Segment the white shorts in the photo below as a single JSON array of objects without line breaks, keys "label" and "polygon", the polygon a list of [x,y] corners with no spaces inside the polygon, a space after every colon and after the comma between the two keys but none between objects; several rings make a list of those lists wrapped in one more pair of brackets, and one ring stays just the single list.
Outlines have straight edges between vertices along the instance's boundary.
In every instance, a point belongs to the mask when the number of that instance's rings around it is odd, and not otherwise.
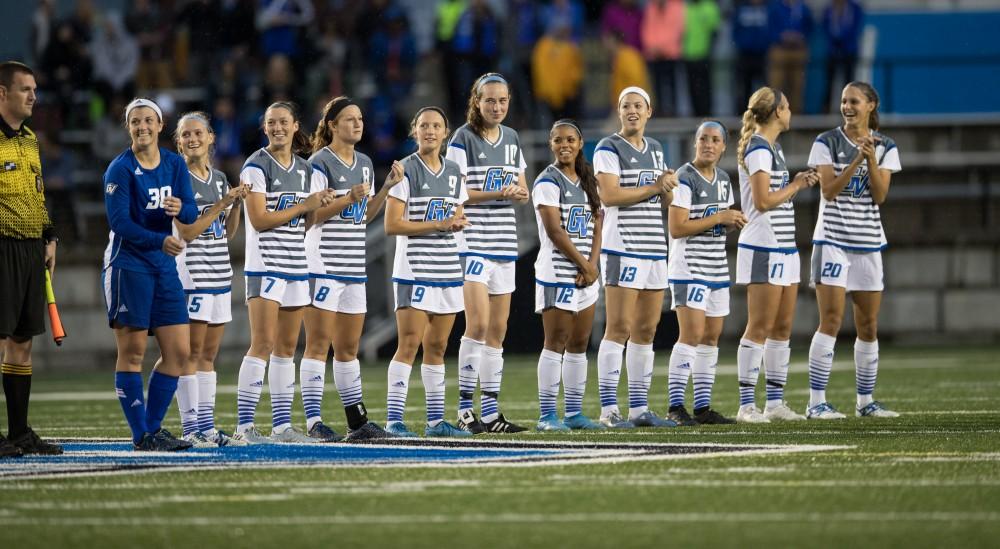
[{"label": "white shorts", "polygon": [[452,286],[444,287],[394,282],[395,309],[410,307],[434,314],[454,314],[464,310],[464,300],[462,286]]},{"label": "white shorts", "polygon": [[258,276],[246,276],[246,297],[247,301],[252,298],[259,297],[278,302],[281,307],[297,307],[307,305],[311,303],[308,280],[288,280],[269,275]]},{"label": "white shorts", "polygon": [[366,314],[366,284],[362,282],[347,282],[326,278],[310,278],[309,282],[312,299],[312,305],[317,308],[328,311],[349,314]]},{"label": "white shorts", "polygon": [[587,287],[583,288],[558,286],[536,282],[535,301],[535,312],[540,313],[549,308],[556,308],[576,313],[580,312],[595,304],[599,297],[600,285],[597,281]]},{"label": "white shorts", "polygon": [[499,261],[478,256],[464,256],[460,258],[463,263],[464,278],[465,282],[475,282],[487,285],[488,295],[498,295],[514,293],[515,287],[515,261]]},{"label": "white shorts", "polygon": [[687,307],[703,311],[707,317],[724,317],[730,314],[730,293],[728,287],[715,288],[695,282],[687,282],[685,283],[671,283],[670,287],[672,299],[671,309],[675,310],[679,307]]},{"label": "white shorts", "polygon": [[210,324],[223,324],[232,321],[231,292],[227,292],[214,294],[208,293],[193,293],[187,294],[188,312],[190,321],[199,321],[206,322]]},{"label": "white shorts", "polygon": [[766,283],[778,286],[788,286],[800,283],[800,258],[798,252],[790,253],[773,252],[739,247],[737,254],[737,262],[736,283],[742,285],[758,283]]},{"label": "white shorts", "polygon": [[615,286],[643,290],[658,290],[668,288],[668,264],[666,259],[647,259],[604,253],[600,253],[602,282],[604,286]]},{"label": "white shorts", "polygon": [[884,291],[884,276],[881,252],[851,252],[835,246],[825,245],[814,245],[811,258],[811,267],[810,286],[814,288],[818,284],[844,287],[847,292],[858,291]]}]

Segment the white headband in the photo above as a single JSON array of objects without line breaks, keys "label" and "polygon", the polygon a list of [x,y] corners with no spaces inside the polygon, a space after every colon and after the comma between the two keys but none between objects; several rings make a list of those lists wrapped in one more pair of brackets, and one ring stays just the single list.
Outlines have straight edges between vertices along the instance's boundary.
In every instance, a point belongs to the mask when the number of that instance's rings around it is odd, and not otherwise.
[{"label": "white headband", "polygon": [[646,102],[648,107],[651,107],[651,102],[649,94],[641,88],[636,86],[631,86],[622,90],[618,98],[618,105],[620,106],[626,95],[630,93],[634,93],[641,96]]},{"label": "white headband", "polygon": [[128,121],[130,114],[134,109],[141,107],[147,107],[152,109],[157,115],[160,121],[163,122],[163,115],[159,106],[151,100],[143,98],[136,98],[128,104],[125,110],[125,116],[126,122]]}]

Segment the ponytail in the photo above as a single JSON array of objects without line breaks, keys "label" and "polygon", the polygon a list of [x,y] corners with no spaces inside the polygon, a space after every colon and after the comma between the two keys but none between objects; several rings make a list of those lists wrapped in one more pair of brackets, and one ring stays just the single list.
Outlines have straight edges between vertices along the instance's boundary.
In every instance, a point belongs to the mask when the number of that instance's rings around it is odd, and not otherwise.
[{"label": "ponytail", "polygon": [[311,137],[311,152],[315,153],[333,142],[333,132],[330,126],[329,122],[335,122],[341,111],[349,104],[354,104],[347,96],[340,96],[331,100],[324,106],[321,118],[317,124],[316,128]]},{"label": "ponytail", "polygon": [[759,89],[749,98],[747,110],[742,114],[742,123],[737,151],[738,162],[740,167],[747,171],[744,155],[748,144],[753,134],[761,126],[765,125],[776,113],[777,109],[780,104],[782,95],[780,91],[769,87],[764,87]]}]

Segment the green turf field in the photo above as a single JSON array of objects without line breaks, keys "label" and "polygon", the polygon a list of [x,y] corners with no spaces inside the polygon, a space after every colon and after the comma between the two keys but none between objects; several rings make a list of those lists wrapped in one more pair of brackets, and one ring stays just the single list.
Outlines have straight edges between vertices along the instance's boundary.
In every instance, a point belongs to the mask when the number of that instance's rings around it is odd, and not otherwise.
[{"label": "green turf field", "polygon": [[[717,427],[568,436],[528,434],[521,439],[753,444],[820,444],[846,447],[823,452],[690,458],[626,463],[521,467],[327,468],[202,470],[57,478],[0,478],[0,547],[233,547],[494,547],[789,546],[996,547],[1000,536],[1000,379],[994,348],[883,350],[877,396],[904,416],[898,419]],[[128,432],[113,392],[111,373],[60,375],[45,372],[35,375],[31,421],[41,434],[52,437],[126,437]],[[532,425],[537,415],[534,357],[508,358],[501,401],[509,419]],[[853,410],[854,377],[848,347],[842,345],[827,395],[845,413]],[[715,390],[714,407],[734,415],[737,398],[734,357],[724,354]],[[364,368],[366,401],[373,419],[384,420],[385,370],[382,364]],[[220,373],[218,423],[230,431],[235,418],[234,370]],[[788,401],[801,413],[809,392],[803,357],[798,356],[789,377]],[[418,372],[413,372],[406,419],[412,429],[423,423],[423,395]],[[652,397],[654,410],[664,412],[666,397],[666,355],[660,352]],[[343,415],[329,374],[324,419],[343,432]],[[585,412],[597,417],[597,389],[593,356]],[[448,417],[451,421],[457,397],[454,369],[449,364]],[[258,424],[266,426],[269,408],[266,394],[258,412]],[[172,407],[166,427],[179,432],[178,412]]]}]

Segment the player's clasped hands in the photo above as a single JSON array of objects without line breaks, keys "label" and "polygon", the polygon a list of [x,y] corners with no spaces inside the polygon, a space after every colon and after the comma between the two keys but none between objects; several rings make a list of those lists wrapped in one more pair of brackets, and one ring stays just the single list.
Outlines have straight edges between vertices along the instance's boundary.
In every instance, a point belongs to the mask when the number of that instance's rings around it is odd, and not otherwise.
[{"label": "player's clasped hands", "polygon": [[350,195],[352,202],[358,202],[368,195],[370,191],[370,184],[366,183],[361,183],[352,186],[350,190]]},{"label": "player's clasped hands", "polygon": [[172,196],[168,196],[162,200],[162,206],[166,215],[173,217],[177,216],[180,212],[182,206],[182,202],[179,198]]},{"label": "player's clasped hands", "polygon": [[405,172],[403,164],[399,161],[395,159],[385,180],[385,186],[390,187],[390,188],[402,181]]},{"label": "player's clasped hands", "polygon": [[306,198],[303,204],[307,212],[312,212],[319,208],[329,205],[335,198],[335,194],[333,190],[328,188],[311,194]]},{"label": "player's clasped hands", "polygon": [[679,181],[675,172],[671,169],[667,169],[661,174],[657,180],[657,183],[660,188],[660,194],[670,193],[675,188],[679,185]]},{"label": "player's clasped hands", "polygon": [[575,285],[580,288],[588,287],[596,281],[599,274],[597,267],[594,263],[588,262],[582,267],[578,267],[578,272],[575,279]]},{"label": "player's clasped hands", "polygon": [[820,180],[819,173],[814,169],[810,169],[797,173],[793,181],[798,185],[799,190],[816,185]]},{"label": "player's clasped hands", "polygon": [[505,187],[501,190],[501,194],[502,198],[523,202],[527,200],[529,196],[527,189],[516,184],[512,184]]},{"label": "player's clasped hands", "polygon": [[733,209],[727,209],[719,212],[719,224],[729,227],[733,227],[737,229],[742,229],[747,223],[747,219],[743,213],[739,210]]},{"label": "player's clasped hands", "polygon": [[438,221],[436,227],[439,232],[458,232],[469,226],[470,224],[466,216],[459,216],[453,215],[443,220]]},{"label": "player's clasped hands", "polygon": [[227,204],[231,205],[246,198],[250,190],[250,184],[242,184],[231,188],[227,193],[225,199]]},{"label": "player's clasped hands", "polygon": [[166,237],[163,242],[162,251],[168,255],[176,257],[184,250],[185,246],[184,241],[171,235]]}]

